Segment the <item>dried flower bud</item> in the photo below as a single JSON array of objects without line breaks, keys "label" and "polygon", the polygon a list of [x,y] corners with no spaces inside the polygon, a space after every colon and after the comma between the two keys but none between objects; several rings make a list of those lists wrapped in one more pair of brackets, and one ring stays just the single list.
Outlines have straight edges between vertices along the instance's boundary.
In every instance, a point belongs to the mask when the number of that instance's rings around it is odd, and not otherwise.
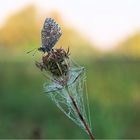
[{"label": "dried flower bud", "polygon": [[40,63],[36,63],[36,65],[39,69],[40,67],[40,70],[44,70],[43,69],[48,71],[54,76],[58,77],[62,76],[66,76],[68,74],[69,66],[69,50],[66,52],[64,49],[60,48],[59,49],[55,49],[50,52],[42,57],[42,62]]}]

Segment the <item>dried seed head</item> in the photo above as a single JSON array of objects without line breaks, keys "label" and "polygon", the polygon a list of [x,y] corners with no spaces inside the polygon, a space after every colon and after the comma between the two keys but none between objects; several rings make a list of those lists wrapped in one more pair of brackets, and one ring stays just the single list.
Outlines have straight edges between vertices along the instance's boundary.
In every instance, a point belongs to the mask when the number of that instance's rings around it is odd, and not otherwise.
[{"label": "dried seed head", "polygon": [[69,51],[66,52],[64,49],[60,48],[59,49],[55,49],[50,52],[42,57],[42,62],[38,64],[35,65],[42,70],[43,69],[48,71],[54,76],[58,77],[62,76],[66,76],[68,74],[69,66]]}]

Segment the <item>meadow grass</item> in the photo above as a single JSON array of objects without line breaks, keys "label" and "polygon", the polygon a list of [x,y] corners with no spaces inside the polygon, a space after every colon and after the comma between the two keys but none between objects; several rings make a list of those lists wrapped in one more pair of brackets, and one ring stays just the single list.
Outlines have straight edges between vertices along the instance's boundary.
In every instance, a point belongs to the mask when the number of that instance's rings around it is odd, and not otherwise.
[{"label": "meadow grass", "polygon": [[[42,139],[43,138],[87,138],[88,136],[77,126],[70,120],[58,109],[54,105],[43,92],[42,86],[45,81],[45,79],[35,67],[31,62],[20,62],[16,61],[6,61],[0,62],[0,119],[0,138],[32,138],[34,134],[34,131],[37,127]],[[140,133],[139,135],[140,127],[139,121],[140,113],[139,109],[140,103],[140,85],[140,73],[139,75],[140,67],[140,63],[137,61],[92,61],[86,60],[85,59],[86,63],[80,63],[85,66],[87,70],[87,82],[90,102],[91,114],[91,119],[93,127],[93,132],[96,138],[140,138]]]}]

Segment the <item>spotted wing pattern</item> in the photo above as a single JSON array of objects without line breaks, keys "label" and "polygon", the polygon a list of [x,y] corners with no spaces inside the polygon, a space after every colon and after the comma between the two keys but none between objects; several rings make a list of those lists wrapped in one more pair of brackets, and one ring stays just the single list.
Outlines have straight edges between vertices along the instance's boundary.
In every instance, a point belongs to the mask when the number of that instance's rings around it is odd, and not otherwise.
[{"label": "spotted wing pattern", "polygon": [[46,18],[45,22],[44,23],[43,28],[41,32],[42,45],[41,49],[43,50],[41,51],[48,52],[54,47],[54,46],[59,39],[62,34],[61,30],[57,23],[51,18]]}]

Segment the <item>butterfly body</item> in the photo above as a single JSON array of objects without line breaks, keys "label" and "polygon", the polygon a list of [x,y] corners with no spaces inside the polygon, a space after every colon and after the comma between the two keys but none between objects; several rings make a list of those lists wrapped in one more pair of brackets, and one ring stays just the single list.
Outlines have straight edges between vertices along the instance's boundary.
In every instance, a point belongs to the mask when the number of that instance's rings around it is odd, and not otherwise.
[{"label": "butterfly body", "polygon": [[52,49],[55,45],[59,39],[62,34],[61,30],[57,23],[51,18],[46,18],[46,19],[43,26],[41,33],[41,37],[42,45],[39,49],[38,47],[38,50],[44,52],[44,53],[47,52],[51,51]]}]

